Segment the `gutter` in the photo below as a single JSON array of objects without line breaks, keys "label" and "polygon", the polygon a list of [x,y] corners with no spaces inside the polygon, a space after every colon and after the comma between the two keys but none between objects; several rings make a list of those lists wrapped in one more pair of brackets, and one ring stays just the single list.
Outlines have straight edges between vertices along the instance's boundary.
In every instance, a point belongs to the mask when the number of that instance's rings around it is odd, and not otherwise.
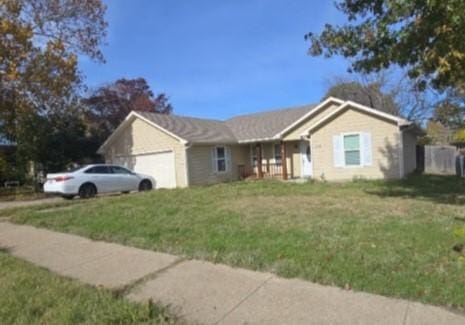
[{"label": "gutter", "polygon": [[281,135],[276,135],[276,136],[269,138],[271,137],[265,138],[260,138],[244,140],[240,140],[236,143],[241,144],[246,144],[260,142],[270,142],[282,139]]}]

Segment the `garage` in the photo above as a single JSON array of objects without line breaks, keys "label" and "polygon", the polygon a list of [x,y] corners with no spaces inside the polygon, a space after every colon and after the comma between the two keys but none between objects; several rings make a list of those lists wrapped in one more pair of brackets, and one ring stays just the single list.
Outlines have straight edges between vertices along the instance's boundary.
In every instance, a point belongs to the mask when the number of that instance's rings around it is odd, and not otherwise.
[{"label": "garage", "polygon": [[176,181],[174,151],[166,151],[157,153],[115,157],[113,163],[127,168],[139,173],[149,175],[154,178],[156,183],[154,187],[157,188],[174,188],[177,186]]}]

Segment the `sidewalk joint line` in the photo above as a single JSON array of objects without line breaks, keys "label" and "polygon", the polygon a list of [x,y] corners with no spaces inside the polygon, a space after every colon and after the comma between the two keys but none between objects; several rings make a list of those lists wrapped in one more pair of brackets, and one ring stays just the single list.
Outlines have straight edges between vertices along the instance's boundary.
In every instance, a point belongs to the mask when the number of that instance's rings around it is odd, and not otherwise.
[{"label": "sidewalk joint line", "polygon": [[405,311],[403,321],[403,325],[406,325],[407,323],[408,314],[410,306],[410,301],[407,301],[407,305]]},{"label": "sidewalk joint line", "polygon": [[217,325],[238,308],[247,300],[253,295],[260,289],[269,281],[273,278],[275,278],[275,275],[271,275],[260,284],[252,291],[248,294],[242,299],[219,319],[213,324]]},{"label": "sidewalk joint line", "polygon": [[187,261],[188,259],[180,257],[165,267],[152,272],[145,275],[140,278],[133,281],[121,287],[113,289],[112,292],[118,297],[125,296],[129,294],[133,290],[149,281],[154,279],[162,273],[166,272],[170,269],[175,267],[183,262]]}]

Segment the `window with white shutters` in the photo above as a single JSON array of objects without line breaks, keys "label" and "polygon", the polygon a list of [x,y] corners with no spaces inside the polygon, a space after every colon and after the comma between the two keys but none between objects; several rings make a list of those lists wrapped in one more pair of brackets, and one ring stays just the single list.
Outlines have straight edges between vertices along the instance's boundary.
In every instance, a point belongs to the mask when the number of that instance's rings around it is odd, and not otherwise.
[{"label": "window with white shutters", "polygon": [[343,139],[344,151],[344,160],[345,166],[361,166],[360,138],[360,134],[352,134],[348,135],[344,135]]}]

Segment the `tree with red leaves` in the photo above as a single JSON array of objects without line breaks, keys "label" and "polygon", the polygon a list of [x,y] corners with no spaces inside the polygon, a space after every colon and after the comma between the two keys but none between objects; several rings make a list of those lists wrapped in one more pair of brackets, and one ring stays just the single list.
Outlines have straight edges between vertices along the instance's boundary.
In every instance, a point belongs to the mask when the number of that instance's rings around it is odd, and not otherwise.
[{"label": "tree with red leaves", "polygon": [[90,94],[83,102],[86,107],[86,122],[90,133],[95,139],[96,144],[100,145],[117,127],[131,111],[140,111],[167,114],[171,113],[172,107],[168,100],[168,97],[163,93],[155,95],[144,78],[138,78],[136,79],[120,79],[112,83],[101,86]]}]

